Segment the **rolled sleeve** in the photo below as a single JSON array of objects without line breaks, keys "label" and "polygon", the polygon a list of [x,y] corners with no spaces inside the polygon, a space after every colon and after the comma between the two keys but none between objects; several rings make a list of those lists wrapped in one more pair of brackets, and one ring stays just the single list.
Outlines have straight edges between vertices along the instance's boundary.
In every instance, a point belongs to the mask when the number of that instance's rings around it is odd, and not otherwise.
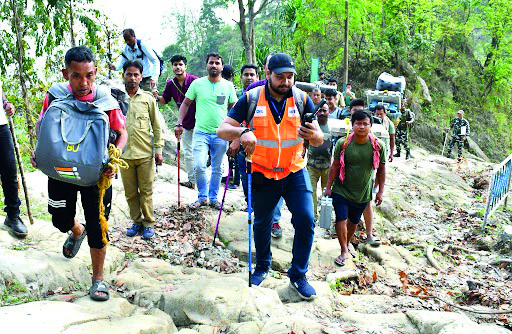
[{"label": "rolled sleeve", "polygon": [[126,126],[126,119],[121,110],[119,109],[115,109],[108,112],[110,125],[111,129],[115,131],[118,131]]}]

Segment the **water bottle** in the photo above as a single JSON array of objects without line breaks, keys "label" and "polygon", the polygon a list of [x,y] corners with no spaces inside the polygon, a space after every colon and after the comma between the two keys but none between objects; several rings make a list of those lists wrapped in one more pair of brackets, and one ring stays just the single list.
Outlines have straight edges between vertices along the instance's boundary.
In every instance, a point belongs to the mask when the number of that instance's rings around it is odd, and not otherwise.
[{"label": "water bottle", "polygon": [[321,200],[320,217],[320,227],[323,228],[328,229],[331,227],[332,217],[332,209],[333,211],[332,202],[332,198],[327,197],[323,196]]}]

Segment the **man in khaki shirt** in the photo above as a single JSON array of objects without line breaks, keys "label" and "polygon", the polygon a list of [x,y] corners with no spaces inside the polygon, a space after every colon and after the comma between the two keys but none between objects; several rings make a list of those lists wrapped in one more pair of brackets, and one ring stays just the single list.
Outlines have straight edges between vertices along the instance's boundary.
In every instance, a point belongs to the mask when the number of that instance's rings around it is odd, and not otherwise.
[{"label": "man in khaki shirt", "polygon": [[[126,126],[128,134],[128,143],[122,157],[128,164],[130,168],[121,170],[122,179],[133,225],[127,231],[127,236],[131,237],[142,233],[143,239],[151,239],[154,234],[154,217],[152,196],[153,192],[154,164],[161,165],[163,161],[162,150],[164,142],[162,135],[158,106],[153,96],[139,88],[139,84],[142,79],[143,67],[139,61],[127,61],[123,66],[123,77],[126,91],[128,95],[129,108],[126,118]],[[154,138],[154,146],[151,139],[151,131]],[[155,149],[154,160],[153,159],[153,149]]]}]

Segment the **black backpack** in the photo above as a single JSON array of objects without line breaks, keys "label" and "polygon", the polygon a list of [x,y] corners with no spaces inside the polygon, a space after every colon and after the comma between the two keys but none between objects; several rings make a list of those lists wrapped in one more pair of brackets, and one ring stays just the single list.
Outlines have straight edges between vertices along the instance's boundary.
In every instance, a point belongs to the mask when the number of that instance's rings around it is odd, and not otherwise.
[{"label": "black backpack", "polygon": [[[160,70],[159,74],[161,75],[163,71],[164,67],[164,60],[162,60],[158,53],[153,49],[152,49],[156,56],[159,61],[160,66],[159,69]],[[141,47],[141,40],[138,39],[137,42],[138,49],[141,51],[142,55],[136,57],[142,59],[145,55]],[[128,60],[127,56],[123,53],[121,55],[126,59]],[[147,58],[147,55],[146,56]]]}]

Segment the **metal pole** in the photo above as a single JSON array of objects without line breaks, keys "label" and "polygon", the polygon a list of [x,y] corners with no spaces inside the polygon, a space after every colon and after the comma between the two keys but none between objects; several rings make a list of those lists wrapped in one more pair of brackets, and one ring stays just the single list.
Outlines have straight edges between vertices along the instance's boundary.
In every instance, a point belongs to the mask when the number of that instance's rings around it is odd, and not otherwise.
[{"label": "metal pole", "polygon": [[249,287],[253,286],[251,282],[252,272],[252,164],[251,157],[247,156],[246,159],[247,174],[248,182],[248,240],[248,258],[249,280]]},{"label": "metal pole", "polygon": [[178,164],[178,200],[178,208],[182,207],[181,206],[180,197],[180,139],[178,139],[177,146]]},{"label": "metal pole", "polygon": [[223,208],[225,200],[225,198],[231,174],[231,160],[234,158],[230,157],[229,158],[229,163],[228,174],[225,185],[223,197],[222,199],[220,208],[215,232],[213,241],[212,246],[216,246],[215,245],[216,236],[218,235],[218,229]]},{"label": "metal pole", "polygon": [[20,154],[19,147],[14,129],[14,126],[13,121],[11,116],[9,116],[9,124],[14,145],[18,164],[22,180],[22,183],[24,191],[28,217],[31,224],[34,224],[34,222],[31,210],[29,198],[27,185],[26,184],[23,165],[23,162]]}]

